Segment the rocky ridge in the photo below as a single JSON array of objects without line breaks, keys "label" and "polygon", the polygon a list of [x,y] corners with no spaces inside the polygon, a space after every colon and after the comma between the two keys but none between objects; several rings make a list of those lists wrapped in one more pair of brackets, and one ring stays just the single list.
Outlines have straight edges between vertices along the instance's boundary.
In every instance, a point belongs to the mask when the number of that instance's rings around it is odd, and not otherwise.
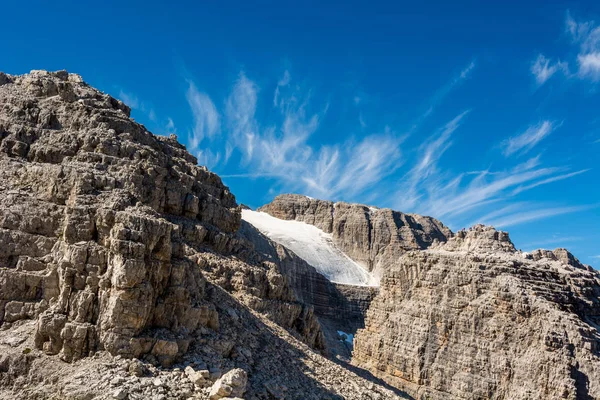
[{"label": "rocky ridge", "polygon": [[[282,195],[259,210],[279,218],[309,223],[330,234],[344,253],[381,278],[380,289],[333,284],[288,248],[274,242],[239,217],[241,208],[220,178],[203,167],[173,137],[154,136],[130,118],[127,105],[85,84],[80,76],[64,72],[35,71],[18,77],[0,73],[0,399],[236,399],[391,399],[410,396],[420,399],[600,399],[600,275],[564,249],[523,253],[515,249],[507,233],[479,225],[455,234],[433,218],[355,204],[317,200],[298,195]],[[351,366],[325,358],[322,354],[350,358],[347,336],[338,337],[338,330],[356,334]]]},{"label": "rocky ridge", "polygon": [[287,194],[277,196],[272,202],[258,209],[280,219],[301,221],[311,224],[332,235],[335,244],[350,257],[378,277],[404,253],[409,250],[422,250],[437,242],[445,242],[453,233],[440,222],[433,218],[414,214],[407,214],[389,209],[383,209],[357,204],[319,200],[300,195]]},{"label": "rocky ridge", "polygon": [[[216,399],[241,395],[247,398],[397,398],[400,394],[365,380],[311,350],[324,348],[324,335],[311,307],[301,302],[299,286],[294,284],[288,267],[303,264],[293,253],[279,257],[286,251],[262,236],[260,240],[266,251],[257,251],[254,244],[261,233],[252,232],[253,241],[240,233],[240,207],[218,176],[197,165],[197,160],[173,137],[157,137],[130,119],[127,105],[87,85],[79,76],[65,72],[33,71],[25,76],[0,75],[0,347],[0,398],[143,398],[170,399],[196,397]],[[69,379],[75,369],[85,371],[86,380]],[[71,364],[55,364],[58,358]]]},{"label": "rocky ridge", "polygon": [[564,249],[549,251],[539,250],[529,254],[516,251],[506,233],[482,226],[476,226],[468,230],[460,231],[446,243],[438,243],[425,250],[408,252],[384,274],[379,295],[375,297],[367,313],[365,326],[356,336],[352,362],[373,372],[418,399],[600,399],[600,273],[584,265]]}]

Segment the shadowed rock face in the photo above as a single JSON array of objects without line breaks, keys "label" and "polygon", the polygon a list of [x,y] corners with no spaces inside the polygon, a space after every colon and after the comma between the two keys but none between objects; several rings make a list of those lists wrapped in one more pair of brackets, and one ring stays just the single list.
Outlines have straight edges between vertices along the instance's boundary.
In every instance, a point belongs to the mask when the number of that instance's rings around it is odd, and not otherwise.
[{"label": "shadowed rock face", "polygon": [[167,365],[186,352],[194,332],[200,328],[219,329],[219,320],[215,305],[206,299],[207,277],[285,327],[297,331],[311,346],[322,347],[322,335],[310,309],[300,304],[278,269],[279,260],[266,261],[258,256],[251,243],[237,236],[240,220],[240,211],[233,196],[218,176],[197,165],[197,160],[173,138],[155,136],[129,118],[129,108],[121,102],[86,85],[79,76],[62,72],[35,71],[25,76],[2,76],[0,91],[0,325],[26,319],[37,319],[36,346],[67,361],[79,359],[98,349],[130,357],[152,354]]},{"label": "shadowed rock face", "polygon": [[589,266],[585,266],[564,249],[527,253],[516,252],[507,234],[485,226],[476,226],[468,230],[459,232],[445,244],[435,245],[424,251],[412,251],[405,254],[397,264],[384,273],[379,294],[373,301],[367,313],[366,327],[357,333],[352,362],[371,371],[417,398],[454,399],[490,398],[499,399],[541,399],[558,398],[581,399],[600,398],[600,275]]},{"label": "shadowed rock face", "polygon": [[323,329],[325,346],[328,354],[332,356],[340,356],[345,359],[349,359],[350,353],[346,346],[340,345],[337,330],[354,334],[357,329],[364,327],[364,317],[371,301],[379,289],[374,287],[345,285],[332,283],[302,259],[288,249],[281,245],[273,243],[248,222],[242,221],[240,232],[241,236],[252,242],[257,253],[266,259],[278,262],[281,273],[285,276],[296,296],[302,303],[311,306]]},{"label": "shadowed rock face", "polygon": [[386,268],[395,263],[405,251],[425,249],[437,241],[445,242],[453,233],[440,222],[432,218],[413,214],[406,214],[388,209],[381,209],[355,204],[318,200],[299,195],[280,195],[259,210],[281,219],[302,221],[313,225],[332,235],[336,245],[354,260],[363,265],[377,277],[381,277]]}]

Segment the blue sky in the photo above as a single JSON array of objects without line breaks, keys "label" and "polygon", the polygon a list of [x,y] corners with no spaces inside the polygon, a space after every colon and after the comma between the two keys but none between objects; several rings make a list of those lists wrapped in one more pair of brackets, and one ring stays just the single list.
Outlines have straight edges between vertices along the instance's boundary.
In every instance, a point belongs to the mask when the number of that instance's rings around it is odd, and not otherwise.
[{"label": "blue sky", "polygon": [[478,2],[304,2],[293,5],[280,2],[104,2],[92,6],[73,2],[30,1],[26,7],[20,2],[3,2],[0,70],[17,75],[33,69],[64,69],[81,74],[87,82],[127,102],[133,109],[132,116],[156,134],[174,133],[203,164],[220,174],[240,201],[256,208],[280,193],[297,192],[320,198],[364,203],[435,216],[455,230],[481,221],[509,231],[518,249],[567,247],[585,263],[600,267],[600,173],[596,162],[600,147],[600,3],[592,1],[566,2],[498,2],[495,6]]}]

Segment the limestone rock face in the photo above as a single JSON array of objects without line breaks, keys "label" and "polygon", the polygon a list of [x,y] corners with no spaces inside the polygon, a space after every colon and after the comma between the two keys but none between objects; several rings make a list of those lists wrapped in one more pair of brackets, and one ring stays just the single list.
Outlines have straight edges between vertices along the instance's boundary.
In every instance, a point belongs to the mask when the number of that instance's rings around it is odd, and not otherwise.
[{"label": "limestone rock face", "polygon": [[389,209],[382,209],[356,204],[318,200],[299,195],[280,195],[259,210],[281,219],[302,221],[313,225],[328,233],[332,234],[335,244],[351,258],[365,267],[377,277],[381,277],[385,269],[394,264],[405,251],[425,249],[437,241],[445,242],[453,233],[440,222],[432,218],[413,214],[407,214]]},{"label": "limestone rock face", "polygon": [[[206,299],[207,277],[231,292],[239,294],[249,304],[272,314],[275,320],[292,329],[302,321],[308,344],[319,346],[319,327],[309,310],[298,302],[274,263],[264,264],[255,256],[252,265],[241,259],[251,257],[252,245],[236,236],[240,223],[240,211],[233,196],[218,176],[197,165],[197,160],[173,138],[155,136],[129,118],[129,108],[121,102],[86,85],[79,76],[62,72],[35,71],[25,76],[4,76],[0,88],[0,324],[37,318],[36,345],[48,354],[59,354],[66,361],[76,360],[101,348],[130,358],[152,353],[164,365],[186,352],[192,333],[200,328],[219,329],[219,318],[214,305]],[[278,282],[274,291],[270,289],[271,282]]]},{"label": "limestone rock face", "polygon": [[235,397],[305,399],[396,399],[401,392],[377,385],[321,356],[325,340],[313,306],[302,303],[302,291],[296,279],[303,274],[319,277],[312,268],[258,232],[248,236],[241,231],[240,206],[218,176],[201,166],[174,137],[155,136],[130,118],[127,105],[87,85],[78,75],[61,72],[34,71],[24,76],[0,75],[0,399],[164,398],[171,399]]},{"label": "limestone rock face", "polygon": [[590,267],[581,264],[567,250],[539,251],[529,254],[516,251],[507,234],[485,226],[476,226],[466,231],[460,231],[445,244],[439,243],[423,251],[411,251],[402,256],[398,263],[384,273],[379,294],[373,301],[367,313],[366,327],[356,335],[352,362],[371,371],[395,386],[403,389],[416,398],[451,399],[600,399],[600,275]]}]

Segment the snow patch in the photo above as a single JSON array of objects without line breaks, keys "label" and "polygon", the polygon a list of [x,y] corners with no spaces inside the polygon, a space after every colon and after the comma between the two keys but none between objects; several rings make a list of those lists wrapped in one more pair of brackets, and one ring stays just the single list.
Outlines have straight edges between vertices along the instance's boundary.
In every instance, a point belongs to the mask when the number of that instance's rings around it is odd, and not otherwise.
[{"label": "snow patch", "polygon": [[253,225],[272,240],[290,249],[332,282],[352,285],[367,286],[378,286],[378,280],[359,264],[354,261],[334,245],[331,234],[326,233],[314,226],[303,222],[282,220],[274,217],[266,213],[249,210],[242,210],[242,219]]}]

